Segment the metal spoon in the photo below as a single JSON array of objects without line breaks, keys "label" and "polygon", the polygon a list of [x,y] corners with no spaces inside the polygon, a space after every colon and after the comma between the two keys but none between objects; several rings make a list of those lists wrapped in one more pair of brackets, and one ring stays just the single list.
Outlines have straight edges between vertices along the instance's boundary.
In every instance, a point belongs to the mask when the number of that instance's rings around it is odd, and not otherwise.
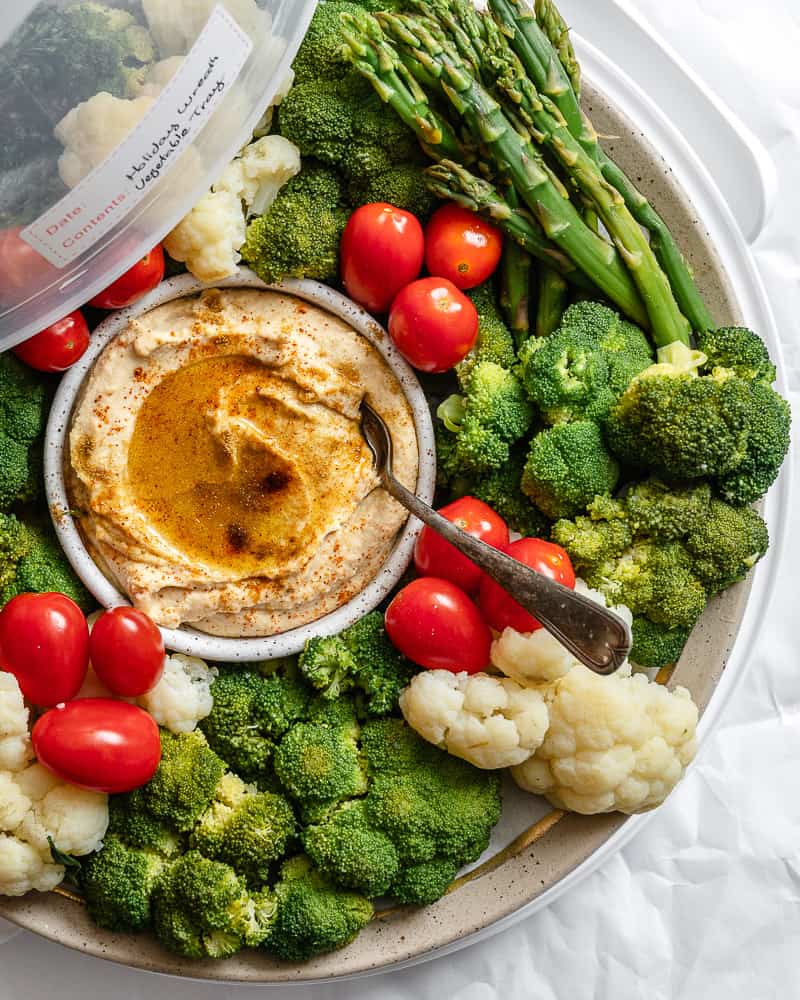
[{"label": "metal spoon", "polygon": [[364,400],[361,405],[361,426],[363,435],[375,459],[376,470],[383,488],[409,511],[447,540],[506,590],[580,661],[598,674],[611,674],[623,664],[631,648],[631,636],[629,626],[614,613],[591,600],[553,581],[461,530],[414,495],[395,478],[392,471],[392,440],[386,423]]}]

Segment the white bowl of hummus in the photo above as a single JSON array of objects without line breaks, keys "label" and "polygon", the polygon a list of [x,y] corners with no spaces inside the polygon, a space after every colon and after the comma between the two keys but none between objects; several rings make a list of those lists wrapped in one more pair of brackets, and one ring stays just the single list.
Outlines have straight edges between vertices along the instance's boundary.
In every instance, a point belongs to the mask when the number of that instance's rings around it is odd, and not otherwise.
[{"label": "white bowl of hummus", "polygon": [[235,276],[210,286],[186,274],[168,280],[134,306],[108,317],[94,332],[88,352],[64,376],[54,399],[45,438],[45,485],[55,530],[74,569],[102,606],[132,604],[154,618],[169,649],[220,661],[279,658],[300,651],[310,636],[337,633],[382,602],[406,570],[421,526],[380,488],[359,425],[359,404],[365,396],[392,430],[396,476],[429,504],[433,498],[436,470],[433,431],[427,400],[414,374],[375,319],[336,291],[312,280],[291,280],[269,287],[243,268]]}]

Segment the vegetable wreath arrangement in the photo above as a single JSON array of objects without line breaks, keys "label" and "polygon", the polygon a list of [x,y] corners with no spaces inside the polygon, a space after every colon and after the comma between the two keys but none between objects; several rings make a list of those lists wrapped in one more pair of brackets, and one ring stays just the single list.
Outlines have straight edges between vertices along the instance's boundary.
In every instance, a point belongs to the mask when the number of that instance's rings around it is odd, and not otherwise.
[{"label": "vegetable wreath arrangement", "polygon": [[[41,446],[52,385],[34,371],[61,372],[85,352],[90,329],[79,311],[0,358],[0,894],[51,890],[68,875],[98,926],[116,931],[152,930],[164,947],[189,958],[222,958],[252,946],[294,963],[350,943],[386,899],[413,906],[432,904],[487,847],[501,812],[500,771],[507,767],[518,786],[576,813],[641,812],[665,800],[694,754],[697,710],[687,690],[656,684],[654,670],[674,664],[709,599],[742,580],[768,549],[767,527],[753,505],[770,489],[789,446],[789,407],[773,387],[776,371],[763,342],[749,329],[715,325],[663,218],[602,147],[580,104],[580,72],[565,25],[551,0],[492,0],[481,14],[466,0],[321,0],[277,104],[210,191],[165,239],[167,267],[217,282],[244,262],[269,284],[291,275],[331,282],[381,318],[400,352],[422,373],[435,411],[440,512],[468,532],[620,614],[633,625],[631,661],[610,678],[591,673],[478,568],[426,527],[415,544],[415,574],[387,603],[337,636],[313,638],[297,658],[223,667],[165,651],[157,626],[133,607],[98,613],[61,553],[41,503]],[[167,4],[143,0],[143,21],[91,1],[54,8],[33,32],[16,35],[17,54],[73,36],[106,67],[103,94],[75,75],[57,94],[57,126],[37,111],[34,131],[15,135],[3,153],[44,172],[38,154],[56,152],[59,172],[46,183],[72,186],[109,152],[98,122],[112,119],[121,134],[142,118],[173,72]],[[103,310],[127,305],[161,281],[166,260],[160,247],[91,304]],[[27,265],[17,229],[0,235],[10,280]],[[258,14],[254,0],[237,0],[231,10],[239,20]],[[29,221],[7,209],[0,177],[0,212],[9,227]],[[49,108],[57,91],[43,82],[36,108]],[[98,743],[97,731],[113,734],[113,752]]]}]

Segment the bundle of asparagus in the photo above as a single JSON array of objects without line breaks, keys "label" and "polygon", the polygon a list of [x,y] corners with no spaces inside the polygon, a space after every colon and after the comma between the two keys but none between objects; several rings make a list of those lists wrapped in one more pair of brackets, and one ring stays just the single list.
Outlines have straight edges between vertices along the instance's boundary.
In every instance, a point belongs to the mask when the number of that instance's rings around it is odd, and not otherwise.
[{"label": "bundle of asparagus", "polygon": [[[349,59],[414,131],[435,163],[426,172],[431,190],[491,219],[508,235],[502,269],[503,301],[509,323],[521,343],[532,331],[546,336],[563,304],[567,283],[608,299],[634,321],[649,329],[657,347],[679,342],[689,345],[692,332],[706,331],[714,325],[666,223],[616,163],[605,152],[579,102],[580,70],[563,20],[551,0],[536,0],[532,9],[522,0],[488,0],[489,11],[480,14],[469,0],[408,0],[408,13],[343,14],[344,33]],[[538,262],[538,305],[533,316],[531,289],[531,260]]]}]

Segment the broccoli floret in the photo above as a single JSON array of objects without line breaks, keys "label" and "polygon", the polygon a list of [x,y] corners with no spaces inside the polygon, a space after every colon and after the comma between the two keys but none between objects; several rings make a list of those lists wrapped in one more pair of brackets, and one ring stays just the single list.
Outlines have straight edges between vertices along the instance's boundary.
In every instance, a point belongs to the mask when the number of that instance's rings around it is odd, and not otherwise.
[{"label": "broccoli floret", "polygon": [[307,79],[295,85],[281,104],[279,111],[279,132],[299,147],[302,157],[312,157],[339,170],[348,178],[364,180],[366,175],[375,175],[386,171],[393,165],[417,160],[420,154],[416,137],[388,105],[383,104],[369,82],[355,70],[339,80]]},{"label": "broccoli floret", "polygon": [[128,12],[88,0],[63,6],[39,5],[16,30],[0,54],[0,115],[8,126],[0,156],[0,169],[17,166],[53,145],[53,128],[72,107],[103,90],[121,98],[131,96],[133,87],[144,78],[145,71],[155,56],[154,45],[148,31]]},{"label": "broccoli floret", "polygon": [[33,372],[24,366],[7,352],[0,356],[0,510],[7,510],[13,503],[35,499],[40,490],[41,468],[41,443],[49,402],[49,393]]},{"label": "broccoli floret", "polygon": [[697,346],[706,356],[705,368],[713,373],[723,371],[750,380],[760,380],[772,385],[776,376],[776,370],[763,341],[750,329],[738,327],[727,327],[702,332],[697,335]]},{"label": "broccoli floret", "polygon": [[385,894],[398,875],[400,864],[397,850],[391,840],[384,834],[370,825],[363,799],[346,802],[327,814],[320,823],[308,826],[303,832],[303,848],[323,874],[333,879],[337,884],[363,892],[368,898]]},{"label": "broccoli floret", "polygon": [[711,498],[711,489],[707,483],[684,485],[671,485],[656,479],[652,479],[633,485],[625,495],[625,509],[635,530],[663,540],[680,540],[701,524],[708,515]]},{"label": "broccoli floret", "polygon": [[449,859],[434,859],[434,860],[404,867],[390,887],[389,894],[403,904],[423,906],[431,904],[443,896],[454,879],[460,866]]},{"label": "broccoli floret", "polygon": [[277,903],[277,917],[264,947],[282,959],[292,961],[304,961],[318,954],[341,948],[350,943],[372,918],[374,910],[368,900],[357,893],[336,888],[315,869],[307,857],[300,855],[285,862],[281,870],[281,877],[275,888]]},{"label": "broccoli floret", "polygon": [[415,669],[396,649],[386,635],[383,616],[380,612],[371,612],[337,636],[312,638],[307,644],[300,658],[300,668],[306,680],[326,698],[336,698],[343,692],[355,690],[359,692],[358,701],[366,715],[383,715],[395,710],[400,693]]},{"label": "broccoli floret", "polygon": [[250,947],[260,945],[269,934],[276,915],[276,900],[269,890],[250,893],[243,880],[226,864],[205,858],[198,851],[190,851],[163,872],[157,882],[151,898],[154,930],[160,942],[170,950],[190,958],[221,958],[230,956],[246,946]]},{"label": "broccoli floret", "polygon": [[391,166],[377,173],[369,172],[361,176],[353,176],[348,190],[350,204],[354,207],[375,202],[385,202],[410,212],[424,222],[431,215],[437,204],[437,199],[427,188],[420,164],[413,162]]},{"label": "broccoli floret", "polygon": [[715,499],[710,504],[704,517],[698,520],[686,538],[686,545],[692,557],[694,571],[710,594],[716,593],[745,578],[749,571],[766,552],[769,544],[768,530],[766,524],[756,511],[748,507],[734,507]]},{"label": "broccoli floret", "polygon": [[570,307],[565,313],[558,329],[548,338],[530,338],[520,349],[520,374],[527,392],[548,424],[579,420],[602,420],[633,377],[653,363],[652,352],[642,331],[610,309],[596,302],[580,302]]},{"label": "broccoli floret", "polygon": [[630,655],[630,660],[641,667],[658,669],[676,663],[689,636],[691,629],[678,627],[670,628],[657,624],[642,616],[635,616],[632,625],[632,635],[633,643]]},{"label": "broccoli floret", "polygon": [[342,34],[341,14],[345,12],[358,15],[361,9],[360,5],[342,0],[328,0],[317,4],[313,17],[292,65],[297,84],[309,80],[337,80],[352,74],[352,65],[346,57]]},{"label": "broccoli floret", "polygon": [[521,489],[545,515],[552,519],[573,517],[583,510],[597,495],[610,495],[616,487],[619,477],[619,466],[606,449],[598,425],[590,421],[577,421],[545,429],[533,437],[521,482]]},{"label": "broccoli floret", "polygon": [[450,396],[437,411],[447,427],[456,434],[455,464],[467,475],[484,473],[501,468],[509,461],[511,445],[523,437],[530,427],[533,419],[533,410],[517,377],[510,371],[493,362],[485,361],[474,364],[463,382],[463,395]]},{"label": "broccoli floret", "polygon": [[352,731],[347,727],[323,723],[301,722],[292,727],[277,746],[274,757],[274,767],[277,777],[289,793],[302,804],[328,802],[362,794],[366,791],[366,776]]},{"label": "broccoli floret", "polygon": [[177,832],[189,831],[213,799],[217,785],[226,770],[225,762],[212,751],[202,733],[197,730],[187,734],[174,734],[162,729],[160,733],[162,754],[160,763],[154,775],[147,784],[128,793],[126,806],[136,811],[147,812]]},{"label": "broccoli floret", "polygon": [[108,833],[116,837],[132,848],[137,848],[171,859],[182,853],[185,845],[185,838],[149,813],[144,807],[141,796],[131,802],[131,795],[114,795],[109,798],[109,820]]},{"label": "broccoli floret", "polygon": [[261,781],[273,752],[276,740],[296,721],[305,717],[309,693],[301,681],[285,671],[266,677],[256,670],[235,668],[221,671],[211,688],[214,701],[212,711],[200,724],[213,750],[239,775],[246,780]]},{"label": "broccoli floret", "polygon": [[51,155],[40,155],[16,168],[0,171],[0,228],[8,228],[16,226],[24,226],[32,222],[50,206],[56,203],[68,190],[58,174],[57,159],[58,152],[54,151]]},{"label": "broccoli floret", "polygon": [[284,855],[287,844],[296,831],[296,825],[293,810],[284,796],[268,792],[258,792],[233,775],[229,775],[220,782],[215,799],[192,831],[191,845],[208,858],[225,862],[252,884],[261,886],[269,877],[270,864]]},{"label": "broccoli floret", "polygon": [[11,515],[0,514],[0,559],[4,563],[0,569],[0,605],[4,604],[20,593],[35,593],[58,592],[69,597],[85,611],[90,611],[97,603],[74,573],[50,525],[24,525]]},{"label": "broccoli floret", "polygon": [[516,365],[516,356],[513,335],[502,318],[491,282],[486,282],[467,293],[477,311],[479,319],[478,339],[476,345],[463,361],[456,367],[457,375],[462,388],[466,386],[469,374],[475,365],[483,361],[490,361],[504,368],[511,369]]},{"label": "broccoli floret", "polygon": [[559,520],[552,527],[552,539],[568,551],[578,573],[590,573],[595,567],[617,559],[633,543],[633,531],[624,505],[612,500],[601,513],[594,502],[588,506],[588,515],[580,515],[572,520]]},{"label": "broccoli floret", "polygon": [[302,171],[282,188],[267,213],[255,219],[249,224],[245,243],[241,250],[242,257],[266,283],[274,283],[285,277],[312,278],[323,281],[334,279],[338,273],[339,242],[349,216],[343,197],[342,183],[334,171],[314,163],[305,165]]},{"label": "broccoli floret", "polygon": [[100,927],[116,931],[133,931],[148,926],[150,922],[150,902],[153,889],[167,862],[160,854],[128,846],[116,836],[107,833],[100,851],[88,857],[81,865],[81,883],[90,917]]}]

